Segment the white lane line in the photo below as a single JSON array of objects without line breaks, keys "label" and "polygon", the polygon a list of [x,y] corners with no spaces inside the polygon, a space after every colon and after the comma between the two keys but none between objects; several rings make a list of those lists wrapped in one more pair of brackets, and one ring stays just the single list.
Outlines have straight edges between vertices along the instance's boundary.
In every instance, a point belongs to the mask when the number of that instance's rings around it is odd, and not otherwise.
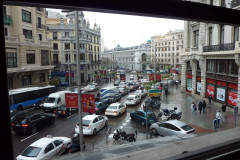
[{"label": "white lane line", "polygon": [[130,119],[129,119],[125,121],[127,122],[126,123],[130,122]]},{"label": "white lane line", "polygon": [[123,123],[122,126],[126,126],[127,124],[128,123]]},{"label": "white lane line", "polygon": [[66,118],[67,119],[68,119],[74,116],[76,113]]},{"label": "white lane line", "polygon": [[32,136],[36,136],[34,135],[38,134],[38,132],[26,138],[21,140],[21,142],[22,142],[32,137]]}]

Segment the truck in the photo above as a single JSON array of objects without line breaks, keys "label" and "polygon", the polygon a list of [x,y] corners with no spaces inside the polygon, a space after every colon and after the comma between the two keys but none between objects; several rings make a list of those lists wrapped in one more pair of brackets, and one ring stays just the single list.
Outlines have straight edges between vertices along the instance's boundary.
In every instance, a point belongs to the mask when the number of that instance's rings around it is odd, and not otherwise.
[{"label": "truck", "polygon": [[71,91],[58,91],[60,92],[51,93],[46,100],[43,105],[43,108],[44,112],[54,112],[54,110],[55,110],[64,104],[65,104],[65,93],[74,93]]}]

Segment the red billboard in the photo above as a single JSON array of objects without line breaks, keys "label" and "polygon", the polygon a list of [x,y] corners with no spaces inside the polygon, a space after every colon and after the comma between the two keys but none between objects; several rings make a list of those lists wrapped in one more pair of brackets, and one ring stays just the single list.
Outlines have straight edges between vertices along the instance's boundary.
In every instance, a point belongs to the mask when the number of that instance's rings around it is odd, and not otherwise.
[{"label": "red billboard", "polygon": [[214,99],[214,86],[208,85],[207,88],[207,98],[210,94]]},{"label": "red billboard", "polygon": [[78,97],[77,93],[65,93],[65,97],[66,107],[69,108],[74,108],[78,109]]},{"label": "red billboard", "polygon": [[95,98],[94,94],[82,94],[82,100],[83,112],[94,113],[95,113]]},{"label": "red billboard", "polygon": [[[154,80],[154,74],[149,74],[149,79],[150,81]],[[156,78],[157,80],[161,80],[161,74],[156,74]]]},{"label": "red billboard", "polygon": [[230,91],[229,92],[228,97],[229,95],[228,99],[228,103],[234,106],[238,105],[237,104],[237,93]]}]

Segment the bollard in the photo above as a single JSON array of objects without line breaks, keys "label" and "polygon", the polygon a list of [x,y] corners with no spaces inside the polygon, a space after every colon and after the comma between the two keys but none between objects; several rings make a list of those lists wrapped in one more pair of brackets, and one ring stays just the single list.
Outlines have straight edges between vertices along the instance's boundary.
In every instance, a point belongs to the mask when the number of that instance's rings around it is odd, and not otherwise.
[{"label": "bollard", "polygon": [[94,150],[94,140],[92,140],[93,148]]},{"label": "bollard", "polygon": [[135,130],[136,137],[137,139],[137,130]]}]

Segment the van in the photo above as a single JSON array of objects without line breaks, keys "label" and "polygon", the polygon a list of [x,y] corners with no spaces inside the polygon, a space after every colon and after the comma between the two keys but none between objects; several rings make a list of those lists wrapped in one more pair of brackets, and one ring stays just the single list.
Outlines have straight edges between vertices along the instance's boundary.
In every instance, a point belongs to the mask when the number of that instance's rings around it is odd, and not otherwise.
[{"label": "van", "polygon": [[100,92],[100,100],[101,102],[108,103],[108,104],[110,103],[117,102],[115,101],[121,99],[121,94],[118,88],[114,87],[105,87],[107,88],[102,88]]},{"label": "van", "polygon": [[46,100],[43,105],[43,109],[46,113],[47,112],[53,111],[59,107],[63,104],[65,104],[65,93],[74,93],[70,91],[60,91],[58,92],[57,92],[50,94]]}]

